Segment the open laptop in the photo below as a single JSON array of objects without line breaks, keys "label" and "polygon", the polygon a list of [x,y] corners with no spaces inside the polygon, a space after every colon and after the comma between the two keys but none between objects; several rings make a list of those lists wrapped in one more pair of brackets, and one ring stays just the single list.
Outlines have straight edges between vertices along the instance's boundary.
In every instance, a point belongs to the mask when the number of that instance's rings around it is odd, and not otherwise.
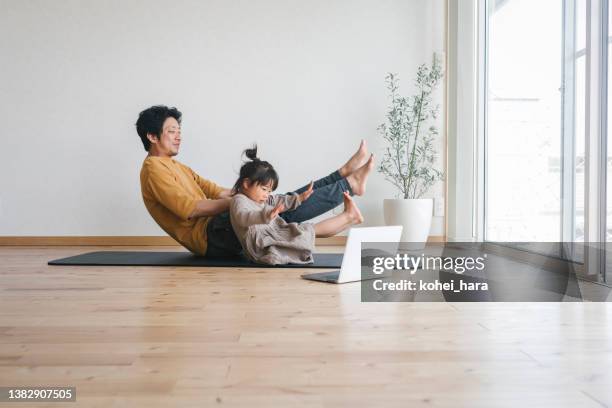
[{"label": "open laptop", "polygon": [[[402,226],[384,226],[382,227],[374,227],[352,228],[349,231],[344,254],[340,270],[336,270],[327,272],[315,273],[300,275],[304,279],[334,283],[344,283],[362,280],[361,267],[361,242],[397,243],[392,249],[394,253],[387,254],[393,256],[397,252],[402,232]],[[388,243],[385,248],[389,248]]]}]

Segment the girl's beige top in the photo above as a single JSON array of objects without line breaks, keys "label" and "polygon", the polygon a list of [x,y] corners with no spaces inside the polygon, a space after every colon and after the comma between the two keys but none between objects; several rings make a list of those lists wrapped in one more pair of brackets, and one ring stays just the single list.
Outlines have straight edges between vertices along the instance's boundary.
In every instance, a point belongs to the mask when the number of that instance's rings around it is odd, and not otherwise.
[{"label": "girl's beige top", "polygon": [[313,262],[312,253],[314,249],[315,239],[314,225],[310,223],[288,223],[279,216],[270,222],[266,223],[266,217],[279,202],[283,202],[286,211],[295,210],[301,203],[298,194],[278,195],[271,195],[266,203],[261,204],[254,201],[242,194],[237,194],[231,199],[230,210],[230,217],[232,225],[247,257],[255,262],[274,265],[279,264],[304,264]]}]

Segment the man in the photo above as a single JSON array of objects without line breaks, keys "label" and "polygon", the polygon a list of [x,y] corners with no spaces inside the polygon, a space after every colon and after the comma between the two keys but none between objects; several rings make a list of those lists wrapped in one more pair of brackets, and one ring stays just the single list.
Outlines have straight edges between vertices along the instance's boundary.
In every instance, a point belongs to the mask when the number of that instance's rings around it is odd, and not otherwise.
[{"label": "man", "polygon": [[[153,106],[141,112],[136,124],[137,132],[148,154],[143,162],[140,177],[142,195],[146,207],[152,217],[163,230],[190,251],[196,254],[210,257],[238,255],[241,251],[241,247],[231,227],[228,212],[232,191],[201,177],[187,166],[172,158],[178,154],[181,140],[181,112],[176,109],[165,106]],[[302,222],[329,211],[343,202],[343,194],[346,190],[352,195],[364,195],[367,178],[373,166],[373,155],[368,155],[364,140],[357,151],[339,170],[294,192],[300,194],[312,188],[312,195],[296,210],[285,212],[279,215],[288,222]]]}]

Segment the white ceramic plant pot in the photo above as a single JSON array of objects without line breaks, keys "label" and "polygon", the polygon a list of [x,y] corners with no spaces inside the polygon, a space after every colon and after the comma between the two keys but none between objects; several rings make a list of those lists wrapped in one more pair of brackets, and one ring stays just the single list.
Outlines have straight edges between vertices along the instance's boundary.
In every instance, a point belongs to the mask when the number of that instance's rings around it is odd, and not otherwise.
[{"label": "white ceramic plant pot", "polygon": [[418,247],[423,248],[427,241],[431,227],[433,208],[433,199],[384,199],[383,207],[385,223],[388,225],[403,225],[403,230],[401,240],[402,242],[423,243]]}]

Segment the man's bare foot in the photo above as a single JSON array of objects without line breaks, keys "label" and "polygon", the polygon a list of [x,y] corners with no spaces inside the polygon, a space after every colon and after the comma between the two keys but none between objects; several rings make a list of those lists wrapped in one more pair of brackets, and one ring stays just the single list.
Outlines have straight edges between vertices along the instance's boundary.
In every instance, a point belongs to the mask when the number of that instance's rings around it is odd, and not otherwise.
[{"label": "man's bare foot", "polygon": [[375,155],[371,154],[367,162],[356,170],[346,178],[349,183],[354,194],[360,196],[364,194],[366,190],[367,179],[374,165],[374,156]]},{"label": "man's bare foot", "polygon": [[348,176],[362,166],[365,162],[368,156],[368,149],[367,151],[366,140],[362,139],[359,146],[358,150],[354,154],[339,170],[339,172],[342,177],[346,177]]},{"label": "man's bare foot", "polygon": [[360,224],[364,221],[364,219],[359,209],[353,200],[346,191],[344,194],[344,212],[348,217],[351,225]]}]

